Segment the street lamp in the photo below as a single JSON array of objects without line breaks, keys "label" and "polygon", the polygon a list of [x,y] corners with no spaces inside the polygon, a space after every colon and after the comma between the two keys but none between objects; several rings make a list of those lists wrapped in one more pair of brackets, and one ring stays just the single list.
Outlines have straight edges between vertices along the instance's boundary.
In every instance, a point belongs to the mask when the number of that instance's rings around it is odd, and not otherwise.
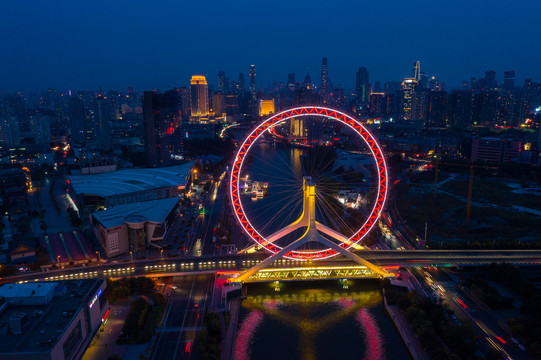
[{"label": "street lamp", "polygon": [[96,253],[98,257],[98,264],[101,264],[101,257],[99,251],[96,251]]},{"label": "street lamp", "polygon": [[133,262],[133,253],[134,252],[130,251],[131,262]]},{"label": "street lamp", "polygon": [[57,257],[57,266],[59,266],[60,256],[59,254]]},{"label": "street lamp", "polygon": [[160,250],[161,256],[162,261],[163,259],[163,249]]}]

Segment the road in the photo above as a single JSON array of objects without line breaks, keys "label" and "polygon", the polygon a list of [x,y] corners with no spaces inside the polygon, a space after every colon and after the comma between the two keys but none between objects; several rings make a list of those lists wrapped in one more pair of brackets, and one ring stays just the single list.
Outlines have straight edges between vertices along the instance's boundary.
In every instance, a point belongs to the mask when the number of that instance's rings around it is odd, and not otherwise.
[{"label": "road", "polygon": [[217,253],[216,243],[213,244],[214,230],[218,223],[219,217],[224,215],[225,209],[224,193],[226,195],[225,186],[225,182],[221,176],[221,180],[214,182],[207,196],[205,203],[205,214],[200,216],[198,218],[194,227],[194,234],[189,245],[190,255],[197,256],[202,254],[213,255]]},{"label": "road", "polygon": [[201,328],[206,306],[210,306],[207,301],[214,282],[214,276],[210,274],[198,274],[200,275],[180,276],[174,277],[168,285],[172,290],[169,296],[169,303],[167,308],[162,326],[158,331],[157,339],[151,355],[149,359],[156,360],[176,360],[178,359],[187,360],[195,358],[197,335]]},{"label": "road", "polygon": [[[17,275],[1,278],[0,283],[38,281],[38,280],[53,281],[72,279],[104,277],[127,277],[141,275],[152,275],[201,272],[232,271],[241,271],[268,257],[267,253],[254,253],[252,254],[231,254],[215,256],[187,257],[180,257],[144,260],[137,260],[133,262],[113,263],[82,267],[76,267],[40,272],[17,273]],[[541,265],[541,250],[407,250],[403,251],[395,250],[363,250],[355,253],[359,256],[378,265],[407,267],[456,264],[461,265],[468,265],[498,263],[506,262],[510,264],[525,265]],[[270,265],[275,268],[280,267],[332,266],[355,265],[349,260],[337,257],[315,263],[283,259]]]},{"label": "road", "polygon": [[499,321],[493,314],[480,307],[463,292],[453,278],[449,276],[445,270],[426,269],[416,271],[417,276],[423,284],[429,293],[437,293],[449,307],[457,316],[457,321],[467,321],[471,323],[479,345],[485,351],[492,348],[504,354],[509,358],[517,360],[528,359],[526,353],[522,350],[511,340],[511,336],[500,326]]}]

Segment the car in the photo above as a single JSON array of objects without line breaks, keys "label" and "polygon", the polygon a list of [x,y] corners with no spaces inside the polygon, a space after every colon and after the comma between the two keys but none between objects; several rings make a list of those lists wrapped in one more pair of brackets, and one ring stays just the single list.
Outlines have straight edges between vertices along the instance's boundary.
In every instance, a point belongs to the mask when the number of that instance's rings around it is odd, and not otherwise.
[{"label": "car", "polygon": [[199,306],[199,302],[195,302],[194,305],[195,308],[198,308]]}]

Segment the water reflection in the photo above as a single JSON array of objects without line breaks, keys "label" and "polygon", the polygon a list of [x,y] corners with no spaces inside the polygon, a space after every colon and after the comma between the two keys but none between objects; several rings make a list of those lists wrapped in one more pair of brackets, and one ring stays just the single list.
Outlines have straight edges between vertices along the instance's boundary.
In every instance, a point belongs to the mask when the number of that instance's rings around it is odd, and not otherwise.
[{"label": "water reflection", "polygon": [[[377,288],[369,286],[363,290],[356,286],[354,291],[336,291],[331,288],[319,289],[297,289],[283,293],[272,293],[269,289],[271,284],[266,284],[268,289],[251,294],[242,303],[242,310],[234,351],[234,360],[297,359],[310,360],[336,358],[374,360],[387,358],[383,340],[385,339],[380,327],[382,320],[380,311],[378,306],[382,300],[380,292]],[[332,353],[336,350],[335,346],[340,347],[340,356]]]}]

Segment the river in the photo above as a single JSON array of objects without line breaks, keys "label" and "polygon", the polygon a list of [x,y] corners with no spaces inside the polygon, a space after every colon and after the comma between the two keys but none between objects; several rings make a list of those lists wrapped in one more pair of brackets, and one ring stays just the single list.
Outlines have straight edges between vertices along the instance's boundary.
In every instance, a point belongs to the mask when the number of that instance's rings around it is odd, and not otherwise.
[{"label": "river", "polygon": [[357,279],[355,280],[329,280],[313,282],[289,282],[248,284],[247,295],[242,304],[234,350],[233,360],[301,360],[332,359],[349,360],[410,359],[410,356],[391,320],[384,309],[378,280]]}]

